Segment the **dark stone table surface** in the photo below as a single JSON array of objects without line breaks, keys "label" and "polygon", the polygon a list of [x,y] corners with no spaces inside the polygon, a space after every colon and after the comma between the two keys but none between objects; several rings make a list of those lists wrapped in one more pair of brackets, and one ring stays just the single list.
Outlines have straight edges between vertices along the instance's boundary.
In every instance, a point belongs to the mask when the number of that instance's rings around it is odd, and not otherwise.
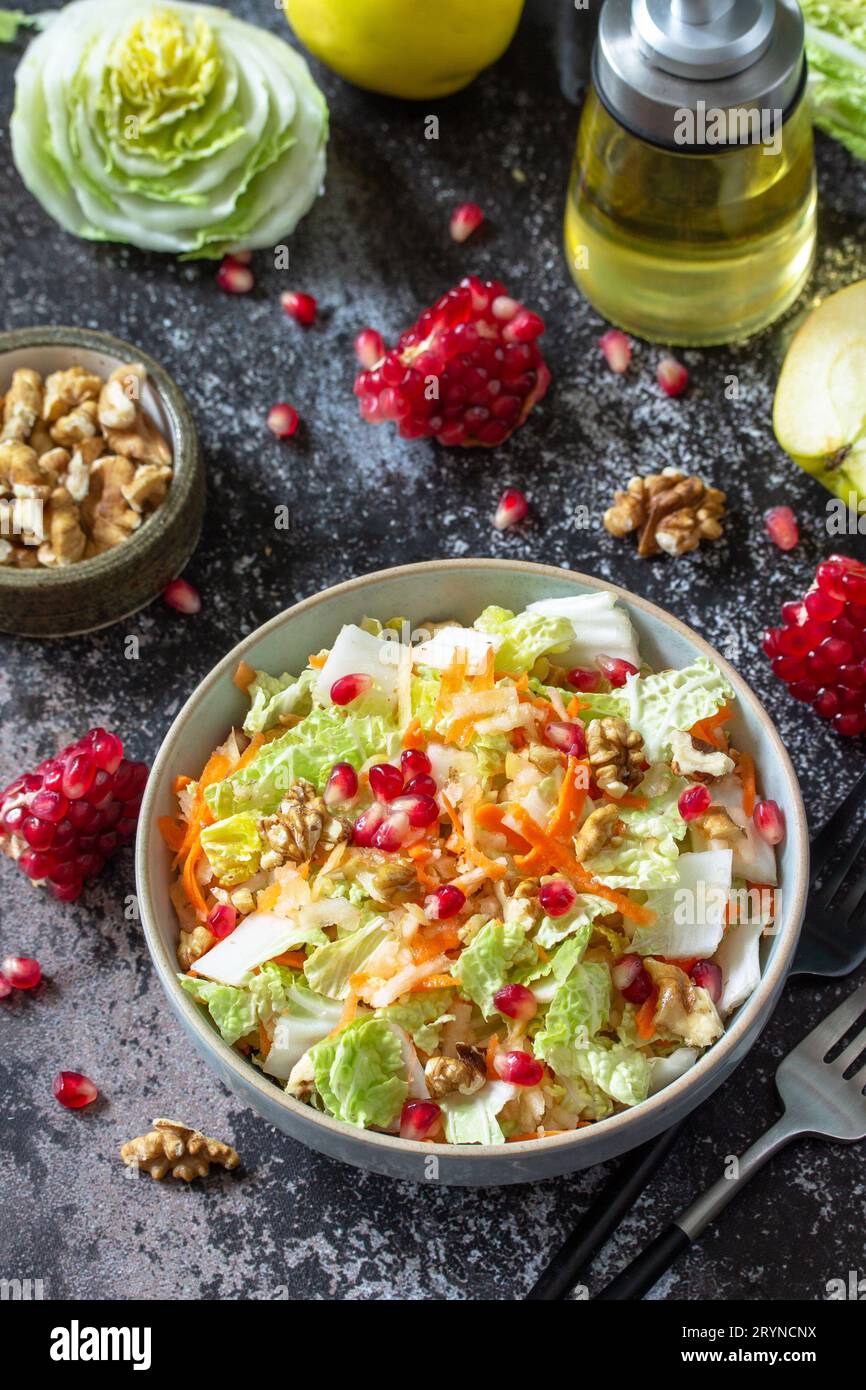
[{"label": "dark stone table surface", "polygon": [[[718,645],[766,701],[798,768],[812,824],[819,824],[864,766],[863,744],[842,741],[779,686],[758,649],[762,627],[809,584],[817,560],[835,548],[825,529],[827,494],[782,456],[769,425],[774,385],[791,320],[744,347],[684,354],[693,384],[683,400],[662,399],[653,380],[657,350],[641,344],[627,379],[606,372],[596,345],[603,323],[572,287],[561,251],[561,214],[579,111],[560,93],[554,1],[533,0],[507,57],[455,99],[414,105],[364,95],[315,64],[333,114],[326,193],[292,237],[289,273],[257,255],[255,293],[233,300],[216,288],[213,267],[73,240],[50,222],[13,173],[7,142],[13,71],[24,41],[0,52],[2,328],[63,321],[105,329],[139,344],[173,371],[194,407],[207,459],[209,495],[205,532],[187,574],[204,595],[201,614],[183,618],[161,604],[94,636],[46,643],[0,638],[0,785],[95,723],[120,731],[132,756],[150,759],[184,698],[230,645],[291,602],[359,572],[439,556],[516,556],[593,572],[663,603]],[[36,994],[2,1001],[0,1276],[43,1278],[47,1297],[79,1298],[517,1299],[613,1168],[530,1186],[481,1191],[405,1185],[334,1163],[276,1133],[229,1094],[188,1048],[150,967],[138,925],[123,916],[134,873],[128,851],[73,908],[38,895],[0,863],[0,953],[38,955],[48,980]],[[369,322],[391,336],[469,270],[497,277],[544,314],[553,388],[524,430],[496,451],[449,451],[362,425],[352,393],[352,336]],[[802,1144],[780,1155],[650,1295],[655,1299],[824,1299],[827,1281],[862,1267],[866,1195],[862,1149]],[[595,1279],[610,1275],[777,1114],[772,1077],[779,1058],[850,986],[793,983],[740,1071],[695,1115],[685,1138],[597,1265]],[[624,478],[671,464],[697,469],[729,492],[731,515],[724,542],[677,561],[642,562],[600,528],[600,514]],[[237,1144],[247,1173],[186,1187],[129,1180],[115,1153],[156,1114],[176,1115]],[[838,146],[818,138],[822,236],[810,298],[866,275],[866,172]],[[82,1069],[98,1083],[102,1099],[84,1114],[62,1110],[50,1093],[58,1069]],[[785,557],[769,544],[760,522],[765,507],[785,500],[798,512],[803,541]],[[494,532],[490,516],[504,483],[527,489],[533,516],[517,535]],[[480,235],[459,247],[447,235],[452,205],[475,199],[490,219]],[[319,323],[306,334],[282,315],[277,295],[290,286],[316,294]],[[263,426],[271,402],[289,398],[304,421],[296,441],[278,444]],[[231,6],[281,35],[288,31],[269,3]],[[274,530],[274,507],[290,506],[292,530]],[[577,16],[578,52],[586,59],[588,16]],[[440,116],[439,141],[424,140],[427,113]],[[125,659],[126,635],[140,637],[140,659]],[[739,400],[725,398],[725,377],[739,377]],[[584,505],[593,525],[575,526]]]}]

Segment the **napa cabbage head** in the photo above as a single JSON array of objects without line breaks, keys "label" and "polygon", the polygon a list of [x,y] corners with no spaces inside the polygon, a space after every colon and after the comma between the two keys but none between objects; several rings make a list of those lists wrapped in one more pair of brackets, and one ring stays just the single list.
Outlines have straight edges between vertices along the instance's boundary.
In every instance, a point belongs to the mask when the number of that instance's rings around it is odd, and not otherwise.
[{"label": "napa cabbage head", "polygon": [[46,209],[65,229],[87,239],[127,242],[146,249],[198,256],[216,256],[234,250],[270,247],[290,233],[317,196],[324,176],[328,109],[303,60],[285,42],[219,8],[169,0],[78,0],[46,18],[44,30],[31,44],[16,73],[16,95],[11,127],[13,157],[25,184]]}]

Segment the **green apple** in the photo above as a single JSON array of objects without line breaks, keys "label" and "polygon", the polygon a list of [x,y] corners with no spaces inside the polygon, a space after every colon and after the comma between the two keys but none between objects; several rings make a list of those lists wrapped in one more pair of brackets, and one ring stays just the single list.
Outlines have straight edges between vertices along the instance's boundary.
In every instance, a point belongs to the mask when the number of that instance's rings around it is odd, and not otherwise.
[{"label": "green apple", "polygon": [[774,406],[774,431],[781,446],[800,467],[817,478],[824,486],[857,510],[866,510],[866,279],[830,296],[808,316],[793,339],[778,381]]}]

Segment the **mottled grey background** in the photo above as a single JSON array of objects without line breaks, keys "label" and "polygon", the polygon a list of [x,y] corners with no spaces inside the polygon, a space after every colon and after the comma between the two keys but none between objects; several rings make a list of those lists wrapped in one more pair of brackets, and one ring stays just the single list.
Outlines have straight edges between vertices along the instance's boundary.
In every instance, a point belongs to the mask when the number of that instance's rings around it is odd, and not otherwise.
[{"label": "mottled grey background", "polygon": [[[557,85],[557,12],[574,25],[578,60],[586,60],[588,19],[563,4],[534,0],[508,56],[461,95],[441,103],[403,104],[364,94],[315,66],[333,110],[327,192],[291,240],[291,271],[278,273],[260,253],[254,294],[231,300],[216,287],[213,267],[75,241],[50,223],[11,170],[7,123],[20,42],[0,54],[4,188],[0,215],[1,327],[78,322],[120,334],[160,358],[190,396],[206,451],[210,492],[205,534],[187,573],[204,595],[201,615],[182,618],[160,604],[97,636],[46,644],[2,639],[0,786],[96,722],[120,731],[132,757],[150,758],[183,699],[230,645],[289,603],[362,571],[432,556],[511,555],[593,571],[656,599],[717,643],[766,700],[798,767],[813,824],[824,817],[864,765],[863,744],[842,742],[773,679],[759,650],[760,629],[809,584],[817,560],[834,548],[824,529],[826,494],[783,457],[770,432],[771,397],[790,321],[745,348],[685,354],[693,383],[686,399],[667,402],[654,385],[655,348],[640,346],[627,379],[606,372],[595,343],[604,325],[571,286],[561,251],[561,215],[578,114]],[[0,1276],[43,1278],[47,1295],[63,1298],[271,1298],[378,1299],[518,1299],[611,1169],[532,1186],[483,1191],[412,1187],[337,1165],[277,1134],[228,1094],[187,1047],[149,966],[138,925],[124,919],[124,898],[134,890],[129,852],[71,909],[38,894],[0,863],[0,951],[39,956],[48,981],[36,994],[3,1000]],[[499,278],[545,316],[553,389],[525,428],[497,451],[448,451],[360,424],[352,391],[354,334],[369,322],[390,336],[470,270]],[[861,1149],[805,1144],[780,1156],[651,1295],[679,1299],[822,1299],[827,1281],[862,1267],[866,1198]],[[794,984],[747,1061],[693,1121],[688,1135],[597,1267],[597,1278],[611,1274],[776,1114],[772,1075],[779,1058],[848,987]],[[611,491],[631,474],[671,464],[697,469],[730,492],[731,515],[725,541],[688,558],[644,563],[599,528]],[[127,1179],[115,1151],[157,1114],[175,1115],[237,1145],[248,1171],[188,1188]],[[818,140],[823,224],[813,295],[866,275],[864,168],[822,137]],[[63,1111],[51,1097],[51,1078],[59,1068],[84,1070],[100,1086],[101,1100],[85,1114]],[[786,500],[799,513],[803,542],[787,557],[770,546],[760,523],[765,507]],[[489,519],[503,484],[525,487],[534,515],[519,534],[497,535]],[[453,204],[476,199],[489,217],[482,233],[460,248],[447,235]],[[318,296],[319,322],[306,333],[284,318],[277,295],[292,286]],[[304,422],[296,441],[278,444],[263,426],[269,405],[289,398]],[[286,24],[269,3],[231,6],[282,35]],[[442,123],[438,143],[423,139],[424,115],[435,111]],[[274,531],[274,506],[291,506],[292,532]],[[589,506],[594,529],[574,529],[575,507]],[[723,398],[726,374],[739,375],[740,400]],[[140,660],[123,658],[127,633],[140,637]]]}]

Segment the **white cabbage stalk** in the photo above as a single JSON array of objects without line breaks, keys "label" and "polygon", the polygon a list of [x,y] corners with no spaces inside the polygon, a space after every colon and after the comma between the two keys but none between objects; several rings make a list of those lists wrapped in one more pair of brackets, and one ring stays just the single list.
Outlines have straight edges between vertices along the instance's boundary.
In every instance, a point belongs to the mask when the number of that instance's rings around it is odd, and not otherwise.
[{"label": "white cabbage stalk", "polygon": [[271,247],[292,231],[319,193],[325,170],[328,108],[303,59],[282,40],[215,7],[176,1],[167,5],[149,0],[78,0],[46,19],[46,30],[32,42],[16,73],[16,100],[11,125],[13,159],[27,187],[54,218],[71,233],[93,240],[128,242],[144,249],[197,256],[217,256],[229,251]]}]

